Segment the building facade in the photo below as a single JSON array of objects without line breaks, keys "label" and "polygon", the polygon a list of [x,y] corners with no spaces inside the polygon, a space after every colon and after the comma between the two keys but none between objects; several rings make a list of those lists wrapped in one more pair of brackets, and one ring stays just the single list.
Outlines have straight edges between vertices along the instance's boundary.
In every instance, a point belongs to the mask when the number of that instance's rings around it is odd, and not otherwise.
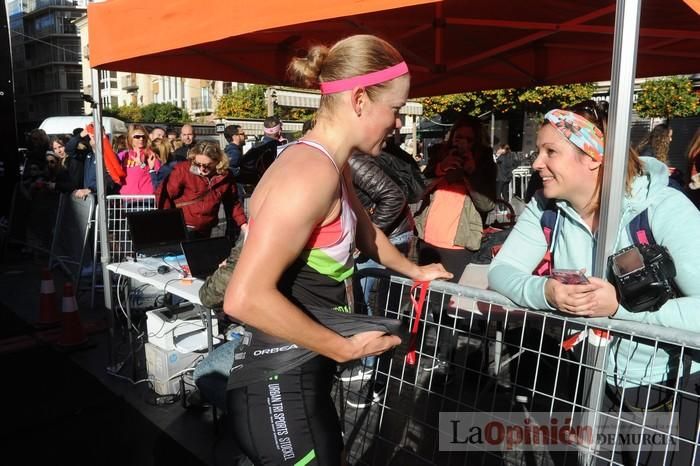
[{"label": "building facade", "polygon": [[36,127],[45,117],[61,115],[79,115],[83,113],[80,40],[74,20],[85,14],[87,0],[11,0],[6,2],[10,26],[18,127],[23,131]]},{"label": "building facade", "polygon": [[[192,118],[203,121],[210,121],[213,115],[218,97],[238,86],[238,84],[218,81],[166,76],[149,75],[136,73],[100,70],[99,75],[100,92],[103,107],[114,107],[134,104],[140,106],[156,103],[171,103],[187,111]],[[82,67],[82,92],[92,95],[92,83],[89,56],[88,27],[87,17],[83,16],[74,22],[80,37],[80,44]],[[89,113],[91,107],[87,103],[83,106],[85,113]]]}]

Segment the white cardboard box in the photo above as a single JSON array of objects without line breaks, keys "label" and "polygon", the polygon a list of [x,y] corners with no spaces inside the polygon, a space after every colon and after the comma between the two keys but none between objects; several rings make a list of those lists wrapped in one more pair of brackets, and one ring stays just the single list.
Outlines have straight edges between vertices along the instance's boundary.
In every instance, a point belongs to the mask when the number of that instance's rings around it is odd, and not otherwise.
[{"label": "white cardboard box", "polygon": [[[173,313],[161,308],[146,312],[147,322],[147,336],[150,343],[167,351],[178,350],[185,352],[207,349],[207,336],[206,326],[202,314],[196,309]],[[212,335],[218,336],[218,322],[212,312]]]},{"label": "white cardboard box", "polygon": [[[195,366],[197,362],[203,358],[206,354],[194,353],[183,353],[176,350],[165,350],[157,346],[147,342],[145,345],[145,352],[148,377],[152,382],[155,392],[160,395],[172,395],[177,394],[180,390],[180,377],[175,375],[187,369]],[[190,371],[185,378],[191,384],[192,376]]]}]

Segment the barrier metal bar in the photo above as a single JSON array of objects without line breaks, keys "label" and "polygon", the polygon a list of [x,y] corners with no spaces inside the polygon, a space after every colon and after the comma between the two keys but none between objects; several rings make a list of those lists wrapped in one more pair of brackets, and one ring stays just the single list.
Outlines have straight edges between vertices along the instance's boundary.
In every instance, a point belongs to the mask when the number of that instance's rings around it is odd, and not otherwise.
[{"label": "barrier metal bar", "polygon": [[[560,318],[570,322],[610,331],[619,332],[659,341],[659,342],[700,349],[700,334],[688,330],[644,324],[639,322],[604,318],[590,318],[570,317],[561,315]],[[522,307],[517,305],[504,296],[494,291],[442,281],[433,281],[430,286],[430,290],[450,295],[467,297],[475,301],[487,303],[493,306],[499,306],[508,311],[525,311]],[[371,275],[409,288],[413,283],[411,279],[394,275],[390,271],[381,269],[365,269],[355,272],[357,276]],[[534,310],[527,310],[527,312],[543,315],[553,315],[549,312]]]},{"label": "barrier metal bar", "polygon": [[[366,465],[404,464],[419,465],[480,465],[583,464],[593,459],[598,464],[646,464],[691,465],[700,462],[700,443],[697,419],[687,418],[700,410],[700,393],[676,372],[667,386],[652,384],[668,393],[664,403],[672,417],[669,426],[657,424],[661,415],[649,393],[637,394],[639,388],[649,383],[644,376],[620,368],[618,360],[612,365],[616,342],[650,345],[657,351],[651,366],[665,367],[689,356],[698,360],[700,335],[684,330],[652,327],[641,323],[602,319],[570,318],[554,313],[520,309],[495,292],[443,282],[432,282],[419,324],[415,367],[405,363],[406,345],[378,359],[370,379],[336,383],[335,399],[344,432],[349,464]],[[507,423],[525,417],[539,421],[539,429],[562,417],[561,425],[571,429],[586,422],[588,415],[600,419],[599,429],[610,441],[601,442],[584,434],[569,443],[552,443],[553,436],[544,437],[540,443],[513,440],[495,445],[473,443],[449,418],[468,425]],[[369,302],[372,312],[403,320],[410,327],[414,320],[409,294],[411,281],[374,269],[361,270],[358,275],[378,278]],[[592,410],[585,401],[590,373],[598,373],[602,388],[616,387],[624,402]],[[562,345],[579,331],[590,335],[599,327],[612,330],[617,340],[578,345],[568,352]],[[647,452],[647,445],[622,442],[635,436],[658,436],[666,442]],[[587,362],[591,353],[604,362],[600,368]],[[662,354],[676,354],[675,362],[662,362]],[[442,356],[445,343],[454,347],[446,359]],[[638,411],[630,411],[625,406],[633,400]],[[690,375],[700,380],[700,371]]]},{"label": "barrier metal bar", "polygon": [[107,213],[107,224],[109,241],[108,246],[104,248],[109,251],[110,262],[121,262],[134,255],[127,219],[127,213],[133,212],[156,209],[155,200],[155,195],[111,195],[106,197]]},{"label": "barrier metal bar", "polygon": [[[610,112],[607,124],[604,169],[600,206],[597,246],[592,274],[604,279],[608,257],[613,253],[618,226],[620,222],[624,184],[629,147],[630,125],[632,110],[641,6],[641,0],[616,0],[616,11],[610,94]],[[587,402],[592,412],[597,413],[601,404],[601,394],[597,387],[602,387],[603,381],[598,379],[600,371],[594,371]],[[594,416],[590,423],[595,434],[597,427],[597,420]],[[584,455],[585,464],[589,464],[593,461],[591,455]],[[602,361],[588,361],[600,368]]]},{"label": "barrier metal bar", "polygon": [[[103,259],[107,255],[108,262],[121,262],[134,255],[127,219],[127,213],[131,212],[155,209],[155,195],[110,195],[105,197],[104,208],[97,207],[97,218],[101,219],[106,230],[106,238],[99,236],[100,248]],[[131,279],[126,279],[127,298],[126,303],[126,327],[132,356],[133,356],[134,344],[132,332],[131,307],[132,306],[128,291],[131,284]],[[110,344],[108,365],[114,373],[120,370],[125,361],[116,361],[112,344],[115,339],[113,319],[109,325],[110,337]],[[109,292],[111,297],[112,284],[107,267],[103,265],[103,275],[108,277],[104,283],[105,295]],[[136,359],[133,359],[132,376],[136,373]],[[117,284],[117,298],[120,291]],[[114,309],[110,301],[109,309]],[[94,242],[97,247],[97,235]]]},{"label": "barrier metal bar", "polygon": [[512,178],[509,187],[509,197],[508,201],[510,202],[514,196],[517,196],[524,200],[525,195],[532,173],[532,167],[522,167],[522,166],[514,169],[512,173]]},{"label": "barrier metal bar", "polygon": [[[93,100],[96,104],[93,107],[93,114],[95,137],[95,152],[96,164],[97,200],[98,210],[97,229],[102,247],[100,251],[104,289],[104,300],[106,308],[112,309],[112,289],[107,284],[111,283],[110,277],[110,273],[107,268],[110,254],[106,246],[108,243],[108,235],[106,218],[105,213],[107,212],[105,198],[106,192],[104,179],[105,169],[104,164],[103,137],[101,100],[101,88],[99,76],[99,70],[95,68],[91,68],[91,78],[93,93]],[[93,263],[93,268],[97,265]]]}]

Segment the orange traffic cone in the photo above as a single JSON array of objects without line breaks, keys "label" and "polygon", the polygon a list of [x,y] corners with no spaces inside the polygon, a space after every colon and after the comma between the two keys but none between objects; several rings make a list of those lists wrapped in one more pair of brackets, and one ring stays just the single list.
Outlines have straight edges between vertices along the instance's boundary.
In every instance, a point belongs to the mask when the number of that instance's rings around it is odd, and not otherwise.
[{"label": "orange traffic cone", "polygon": [[36,325],[45,326],[56,324],[61,321],[61,316],[57,308],[56,303],[55,288],[53,278],[49,268],[43,267],[41,273],[40,300],[39,317]]},{"label": "orange traffic cone", "polygon": [[87,338],[80,320],[80,316],[77,307],[77,303],[74,294],[72,282],[65,282],[64,289],[62,311],[62,330],[61,335],[58,340],[58,345],[64,348],[78,346],[87,342]]}]

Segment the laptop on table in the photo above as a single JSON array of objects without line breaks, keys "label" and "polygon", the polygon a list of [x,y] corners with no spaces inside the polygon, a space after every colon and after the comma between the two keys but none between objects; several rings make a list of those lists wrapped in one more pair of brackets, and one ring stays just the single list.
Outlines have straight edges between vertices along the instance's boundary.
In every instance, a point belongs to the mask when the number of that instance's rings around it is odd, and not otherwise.
[{"label": "laptop on table", "polygon": [[139,255],[161,257],[171,255],[177,256],[181,254],[180,242],[187,240],[187,232],[182,211],[181,209],[163,209],[133,212],[126,213],[134,254]]},{"label": "laptop on table", "polygon": [[224,261],[230,254],[232,246],[231,241],[225,237],[210,238],[182,241],[181,248],[190,271],[191,275],[195,278],[204,280],[218,269],[220,263]]}]

